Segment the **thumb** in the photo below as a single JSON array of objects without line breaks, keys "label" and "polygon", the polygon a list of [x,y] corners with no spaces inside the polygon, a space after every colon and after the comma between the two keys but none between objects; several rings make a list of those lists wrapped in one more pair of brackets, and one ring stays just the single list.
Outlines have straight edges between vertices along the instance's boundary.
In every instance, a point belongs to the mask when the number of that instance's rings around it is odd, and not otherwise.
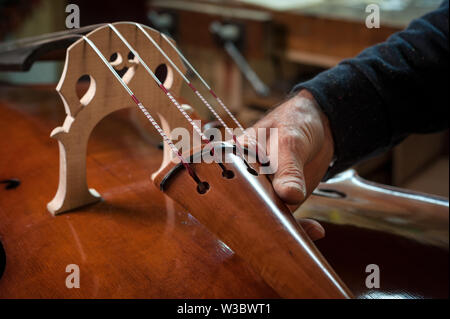
[{"label": "thumb", "polygon": [[288,204],[294,205],[295,204],[299,204],[306,199],[306,188],[305,179],[303,171],[303,166],[300,160],[294,157],[293,153],[289,151],[279,154],[278,169],[274,176],[273,183],[273,187],[280,198]]}]

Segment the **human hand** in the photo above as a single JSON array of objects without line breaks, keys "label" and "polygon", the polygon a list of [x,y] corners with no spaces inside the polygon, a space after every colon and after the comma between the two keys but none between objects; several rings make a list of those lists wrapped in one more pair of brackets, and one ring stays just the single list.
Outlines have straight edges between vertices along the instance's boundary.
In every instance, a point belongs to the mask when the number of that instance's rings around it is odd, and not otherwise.
[{"label": "human hand", "polygon": [[[278,141],[274,145],[278,145],[277,152],[270,150],[270,139],[274,138],[268,130],[266,154],[271,162],[277,160],[278,167],[273,176],[272,182],[275,191],[286,204],[299,206],[307,198],[318,185],[328,169],[334,153],[334,145],[327,117],[321,110],[311,93],[306,90],[302,90],[268,114],[254,125],[252,130],[248,130],[249,134],[255,134],[258,128],[278,128]],[[322,226],[314,220],[304,219],[299,222],[313,240],[322,238],[325,232]]]}]

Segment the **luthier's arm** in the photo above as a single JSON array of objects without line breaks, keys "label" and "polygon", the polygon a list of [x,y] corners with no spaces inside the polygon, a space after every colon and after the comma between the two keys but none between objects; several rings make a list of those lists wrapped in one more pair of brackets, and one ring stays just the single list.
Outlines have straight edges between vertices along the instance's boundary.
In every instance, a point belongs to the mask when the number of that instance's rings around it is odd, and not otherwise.
[{"label": "luthier's arm", "polygon": [[355,58],[343,61],[337,66],[320,74],[310,81],[297,85],[294,91],[298,93],[256,124],[256,127],[279,127],[278,171],[274,176],[273,184],[278,195],[288,203],[300,203],[312,192],[326,172],[334,151],[336,160],[327,176],[337,173],[364,159],[388,149],[400,141],[408,134],[432,132],[448,127],[449,48],[448,39],[448,0],[439,9],[412,22],[407,29],[392,36],[385,42],[367,49]]}]

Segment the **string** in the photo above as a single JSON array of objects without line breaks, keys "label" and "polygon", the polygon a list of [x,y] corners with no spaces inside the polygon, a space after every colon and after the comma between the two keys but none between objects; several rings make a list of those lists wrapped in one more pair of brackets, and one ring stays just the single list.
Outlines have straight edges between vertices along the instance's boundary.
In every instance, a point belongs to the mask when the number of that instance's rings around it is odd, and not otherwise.
[{"label": "string", "polygon": [[[119,38],[128,48],[135,56],[144,67],[149,74],[150,74],[157,84],[164,92],[171,101],[185,117],[206,144],[210,144],[210,139],[207,138],[201,130],[195,123],[192,119],[185,111],[172,95],[164,86],[154,73],[140,56],[139,54],[129,43],[123,36],[112,24],[107,24],[114,32]],[[214,156],[214,146],[210,151],[211,155]],[[225,172],[224,166],[219,164],[220,168]]]},{"label": "string", "polygon": [[[139,54],[129,43],[123,36],[112,24],[107,24],[113,31],[128,48],[135,56],[164,92],[172,102],[184,116],[193,127],[196,131],[208,145],[211,141],[206,137],[200,129],[194,122],[191,117],[187,114],[181,106],[176,100],[173,96],[164,86],[145,62],[140,56]],[[246,161],[243,155],[242,151],[242,157],[246,165],[251,172],[255,172],[249,165]],[[214,146],[210,151],[212,156],[214,156]],[[224,171],[226,170],[223,166],[219,164],[220,168]]]},{"label": "string", "polygon": [[[160,134],[187,170],[191,176],[198,184],[198,186],[204,190],[205,186],[199,179],[195,173],[179,151],[144,106],[138,99],[132,91],[119,75],[115,71],[111,65],[93,42],[84,35],[70,35],[73,36],[82,38],[87,42],[117,79],[122,86],[123,86],[134,102]],[[137,58],[157,84],[171,101],[184,116],[200,136],[206,143],[210,143],[210,141],[202,132],[169,91],[165,87],[143,60],[138,53],[112,24],[108,24],[108,25]],[[198,92],[197,96],[209,106],[208,108],[220,120],[222,125],[227,129],[229,129],[226,124],[197,90],[191,84],[190,86],[193,90]],[[243,155],[242,149],[239,149],[243,159],[250,173],[257,175],[256,171],[248,164]],[[235,144],[240,147],[239,143],[235,135],[232,133]],[[174,66],[174,64],[164,52],[165,58]],[[176,68],[183,77],[187,80],[187,79],[178,68]],[[136,24],[142,30],[146,36],[148,34],[141,27]],[[214,147],[211,151],[212,155],[214,155]],[[163,51],[159,48],[160,52],[163,53]]]},{"label": "string", "polygon": [[182,107],[169,91],[168,89],[164,87],[163,83],[158,79],[154,73],[148,66],[138,53],[128,42],[122,35],[112,24],[107,24],[113,31],[135,56],[155,81],[157,84],[163,91],[169,99],[177,108],[181,112],[188,122],[192,125],[195,130],[205,142],[205,143],[209,143],[210,141],[204,134]]},{"label": "string", "polygon": [[[243,149],[232,130],[231,130],[220,116],[215,110],[203,96],[194,86],[184,74],[177,66],[167,55],[151,36],[144,29],[140,24],[134,23],[142,32],[147,38],[157,49],[164,57],[177,72],[197,96],[210,111],[225,129],[232,137],[235,144],[242,158],[245,160],[244,153]],[[229,111],[225,105],[223,106]],[[233,116],[236,122],[238,121]]]},{"label": "string", "polygon": [[[215,93],[212,89],[204,79],[197,71],[193,66],[178,48],[169,40],[165,34],[161,33],[160,34],[163,38],[175,51],[202,83],[208,91],[225,111],[228,115],[242,132],[243,134],[247,135],[249,139],[255,142],[257,156],[260,155],[264,158],[263,163],[269,163],[268,159],[264,153],[260,153],[258,149],[258,143],[250,136],[246,133],[244,128],[241,124],[224,103]],[[236,137],[233,133],[233,140],[235,140],[237,146],[239,143],[236,138]],[[182,76],[190,83],[184,75]],[[169,58],[164,54],[167,59]]]},{"label": "string", "polygon": [[246,131],[237,119],[223,102],[215,93],[212,89],[204,79],[197,71],[182,53],[167,37],[165,34],[161,33],[161,35],[166,42],[175,50],[180,57],[186,64],[195,74],[198,78],[203,84],[210,93],[216,100],[230,117],[242,132]]},{"label": "string", "polygon": [[182,164],[186,169],[191,177],[196,181],[198,185],[203,185],[202,183],[191,167],[173,143],[171,139],[167,136],[159,125],[145,107],[138,99],[133,92],[123,80],[116,72],[97,47],[90,39],[83,35],[73,35],[84,39],[91,47],[94,51],[108,68],[115,77],[130,96],[133,101],[144,114],[150,122],[156,129],[163,139],[171,149],[174,153],[180,160]]}]

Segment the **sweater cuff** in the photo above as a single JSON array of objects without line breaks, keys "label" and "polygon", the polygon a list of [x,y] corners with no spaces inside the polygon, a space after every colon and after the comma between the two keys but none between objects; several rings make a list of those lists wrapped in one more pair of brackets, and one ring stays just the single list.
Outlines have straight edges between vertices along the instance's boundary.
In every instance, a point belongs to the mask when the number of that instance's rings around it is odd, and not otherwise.
[{"label": "sweater cuff", "polygon": [[299,91],[305,88],[313,95],[320,107],[328,118],[334,142],[336,160],[327,173],[326,178],[329,178],[362,160],[380,153],[390,146],[391,130],[389,120],[382,101],[380,97],[366,76],[349,63],[343,62],[337,66],[320,74],[313,79],[295,86],[293,91]]}]

